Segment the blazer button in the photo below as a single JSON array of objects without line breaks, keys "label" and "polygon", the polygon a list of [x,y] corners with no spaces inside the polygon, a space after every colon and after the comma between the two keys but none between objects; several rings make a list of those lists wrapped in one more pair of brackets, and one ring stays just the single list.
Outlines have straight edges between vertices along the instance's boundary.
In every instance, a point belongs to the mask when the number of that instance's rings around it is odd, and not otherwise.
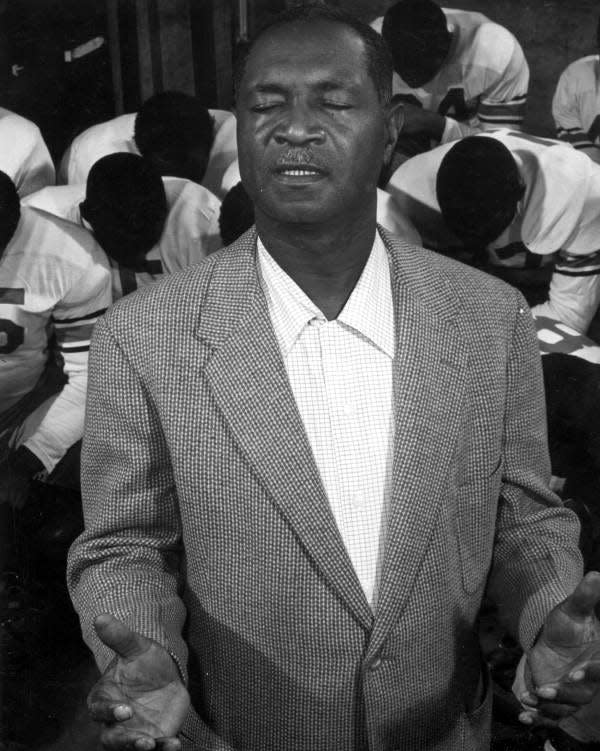
[{"label": "blazer button", "polygon": [[378,669],[382,664],[382,659],[379,657],[375,657],[377,658],[374,658],[370,665],[370,670],[374,671]]}]

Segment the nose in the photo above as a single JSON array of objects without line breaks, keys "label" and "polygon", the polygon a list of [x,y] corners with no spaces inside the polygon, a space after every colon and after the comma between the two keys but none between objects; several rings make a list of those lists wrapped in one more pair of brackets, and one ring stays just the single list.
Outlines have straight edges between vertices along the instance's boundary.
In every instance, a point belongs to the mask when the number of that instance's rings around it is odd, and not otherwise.
[{"label": "nose", "polygon": [[302,145],[317,144],[322,142],[326,136],[319,121],[318,116],[310,104],[302,101],[297,100],[290,103],[276,129],[274,135],[275,141],[279,144]]}]

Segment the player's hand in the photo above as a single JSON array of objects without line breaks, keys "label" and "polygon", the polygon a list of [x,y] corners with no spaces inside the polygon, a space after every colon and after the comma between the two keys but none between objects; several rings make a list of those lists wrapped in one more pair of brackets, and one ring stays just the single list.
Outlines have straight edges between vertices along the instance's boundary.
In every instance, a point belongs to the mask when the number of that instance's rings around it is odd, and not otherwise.
[{"label": "player's hand", "polygon": [[[550,612],[540,636],[528,656],[528,662],[530,690],[520,698],[526,708],[521,717],[522,721],[538,725],[554,725],[570,716],[569,724],[579,718],[588,720],[589,706],[596,706],[600,698],[600,624],[594,610],[600,601],[600,572],[590,572],[582,580],[574,592]],[[597,728],[600,739],[600,715]]]},{"label": "player's hand", "polygon": [[116,653],[115,658],[92,689],[88,697],[88,707],[92,718],[102,725],[101,740],[103,748],[109,751],[179,751],[181,745],[176,736],[182,725],[190,705],[189,696],[173,659],[160,644],[133,631],[111,615],[106,614],[97,617],[94,624],[98,637]]},{"label": "player's hand", "polygon": [[39,472],[44,470],[44,464],[26,447],[22,446],[15,451],[11,451],[0,466],[2,481],[0,485],[0,503],[7,503],[16,508],[22,508],[28,499],[34,477]]}]

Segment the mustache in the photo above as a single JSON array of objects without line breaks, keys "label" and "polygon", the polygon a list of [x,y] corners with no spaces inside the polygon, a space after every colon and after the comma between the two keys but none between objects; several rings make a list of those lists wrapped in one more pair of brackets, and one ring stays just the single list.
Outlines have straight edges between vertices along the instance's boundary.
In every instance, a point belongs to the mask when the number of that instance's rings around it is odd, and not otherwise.
[{"label": "mustache", "polygon": [[308,165],[318,169],[325,169],[319,159],[315,157],[314,151],[309,147],[301,148],[289,148],[279,154],[275,167],[296,166],[304,166]]}]

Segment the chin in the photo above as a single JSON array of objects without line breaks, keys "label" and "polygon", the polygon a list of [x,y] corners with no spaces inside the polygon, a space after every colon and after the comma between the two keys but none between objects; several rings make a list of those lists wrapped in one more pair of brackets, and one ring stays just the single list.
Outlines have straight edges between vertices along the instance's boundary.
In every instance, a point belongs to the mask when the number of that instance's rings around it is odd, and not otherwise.
[{"label": "chin", "polygon": [[[302,198],[298,196],[293,200],[282,200],[279,196],[270,201],[261,200],[257,206],[262,213],[274,220],[283,223],[292,223],[297,224],[321,222],[332,216],[332,211],[321,200],[306,197]],[[263,193],[261,198],[265,198]]]}]

